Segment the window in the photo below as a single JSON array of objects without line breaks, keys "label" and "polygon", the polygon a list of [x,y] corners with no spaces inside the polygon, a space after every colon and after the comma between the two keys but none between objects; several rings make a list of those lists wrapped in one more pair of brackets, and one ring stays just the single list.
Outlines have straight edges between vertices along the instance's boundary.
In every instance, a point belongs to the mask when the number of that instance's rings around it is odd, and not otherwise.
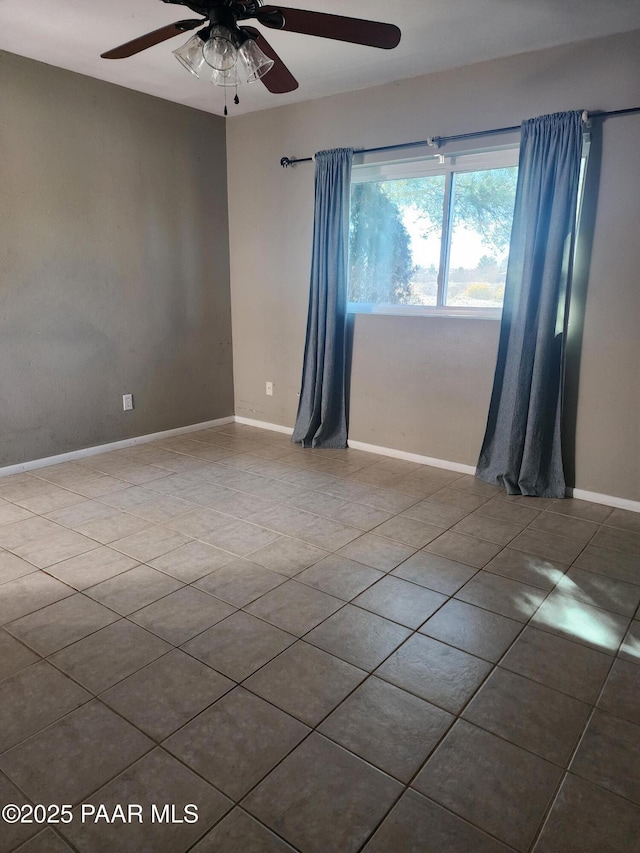
[{"label": "window", "polygon": [[352,175],[350,247],[349,311],[365,313],[451,314],[461,316],[499,316],[502,305],[517,179],[518,147],[510,147],[481,153],[436,155],[416,161],[354,166]]}]

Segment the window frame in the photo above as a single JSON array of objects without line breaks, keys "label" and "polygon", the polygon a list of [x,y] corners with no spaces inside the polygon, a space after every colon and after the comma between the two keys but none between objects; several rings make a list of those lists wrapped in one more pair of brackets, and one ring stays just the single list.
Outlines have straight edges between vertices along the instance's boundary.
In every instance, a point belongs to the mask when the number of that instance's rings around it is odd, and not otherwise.
[{"label": "window frame", "polygon": [[405,316],[442,317],[494,320],[502,317],[502,307],[456,306],[445,305],[448,279],[452,226],[454,174],[517,166],[519,158],[519,141],[499,146],[471,151],[440,152],[417,158],[373,162],[353,163],[351,184],[444,175],[445,181],[440,258],[438,272],[437,304],[433,306],[373,303],[360,303],[348,302],[347,308],[348,314],[369,314]]}]

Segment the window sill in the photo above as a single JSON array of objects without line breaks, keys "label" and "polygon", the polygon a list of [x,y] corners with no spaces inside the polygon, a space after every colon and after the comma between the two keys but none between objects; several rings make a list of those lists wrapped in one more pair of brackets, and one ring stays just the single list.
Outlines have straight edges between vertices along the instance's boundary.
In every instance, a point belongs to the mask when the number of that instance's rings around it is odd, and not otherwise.
[{"label": "window sill", "polygon": [[348,303],[347,310],[349,314],[371,314],[393,316],[408,316],[434,318],[500,320],[502,315],[502,308],[495,308],[443,306],[439,307],[433,306],[387,305],[356,303]]}]

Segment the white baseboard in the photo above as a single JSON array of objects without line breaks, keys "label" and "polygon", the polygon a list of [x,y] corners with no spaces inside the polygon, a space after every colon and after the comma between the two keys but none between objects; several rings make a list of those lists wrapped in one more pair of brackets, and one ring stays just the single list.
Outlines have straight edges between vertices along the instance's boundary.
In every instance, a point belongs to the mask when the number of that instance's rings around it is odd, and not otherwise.
[{"label": "white baseboard", "polygon": [[[106,452],[133,446],[226,424],[237,423],[290,435],[294,432],[292,428],[281,425],[238,416],[229,416],[223,418],[105,444],[0,468],[0,477],[29,471],[68,461],[72,461]],[[474,474],[476,469],[472,466],[371,444],[349,439],[349,448],[426,465],[465,474]],[[595,503],[640,513],[640,502],[618,497],[575,488],[567,488],[567,496]]]},{"label": "white baseboard", "polygon": [[234,420],[237,423],[264,429],[290,435],[293,433],[293,428],[288,427],[281,425],[265,422],[236,415]]},{"label": "white baseboard", "polygon": [[366,443],[349,439],[349,447],[355,449],[412,462],[453,471],[458,473],[471,474],[475,474],[475,467],[460,463],[435,458],[391,448],[373,445]]},{"label": "white baseboard", "polygon": [[598,493],[580,489],[567,488],[567,497],[583,500],[616,508],[626,509],[627,510],[640,513],[640,501],[636,501]]},{"label": "white baseboard", "polygon": [[196,424],[122,440],[69,452],[0,468],[0,478],[18,473],[22,473],[60,463],[69,461],[73,461],[102,453],[146,443],[163,438],[167,438],[201,430],[220,425],[224,425],[235,422],[234,416],[227,417]]}]

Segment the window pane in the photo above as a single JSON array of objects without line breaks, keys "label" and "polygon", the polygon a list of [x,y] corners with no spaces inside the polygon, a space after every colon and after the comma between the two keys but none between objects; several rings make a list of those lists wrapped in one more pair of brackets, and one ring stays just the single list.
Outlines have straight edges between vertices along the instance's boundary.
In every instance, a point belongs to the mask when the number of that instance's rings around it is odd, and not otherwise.
[{"label": "window pane", "polygon": [[483,307],[502,307],[517,178],[517,166],[513,167],[455,174],[453,178],[453,194],[452,224],[446,304],[452,306]]},{"label": "window pane", "polygon": [[445,181],[445,175],[429,177],[357,183],[352,186],[351,205],[349,302],[390,305],[426,305],[433,306],[437,304],[437,280],[440,257]]}]

